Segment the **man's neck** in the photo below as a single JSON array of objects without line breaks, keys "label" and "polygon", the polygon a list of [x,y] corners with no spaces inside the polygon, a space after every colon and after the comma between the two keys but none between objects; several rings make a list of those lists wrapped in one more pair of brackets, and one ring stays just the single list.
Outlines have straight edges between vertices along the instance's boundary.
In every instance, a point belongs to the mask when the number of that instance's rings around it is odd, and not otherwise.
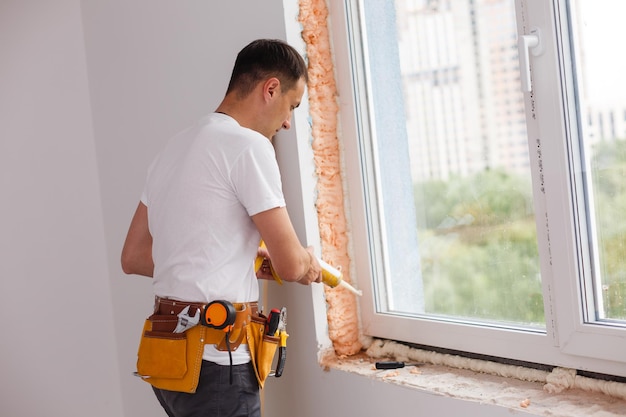
[{"label": "man's neck", "polygon": [[224,114],[234,119],[240,126],[254,130],[259,132],[259,125],[258,118],[262,116],[259,110],[258,103],[254,103],[252,96],[243,99],[239,99],[228,94],[216,109],[215,112]]}]

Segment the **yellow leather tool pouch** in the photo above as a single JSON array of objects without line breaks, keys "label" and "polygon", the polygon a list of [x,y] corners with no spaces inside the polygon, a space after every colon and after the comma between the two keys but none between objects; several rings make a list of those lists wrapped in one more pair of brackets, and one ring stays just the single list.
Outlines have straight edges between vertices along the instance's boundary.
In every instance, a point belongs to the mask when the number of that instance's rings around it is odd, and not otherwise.
[{"label": "yellow leather tool pouch", "polygon": [[[223,351],[229,351],[227,350],[235,351],[242,343],[246,343],[246,328],[251,316],[251,309],[244,304],[236,303],[234,305],[236,313],[236,318],[231,330],[230,334],[220,333],[224,336],[221,337],[219,342],[215,345],[218,350]],[[225,343],[227,338],[229,343]],[[214,331],[212,328],[210,331]]]},{"label": "yellow leather tool pouch", "polygon": [[195,393],[198,383],[205,342],[205,335],[207,328],[203,326],[195,326],[182,333],[173,333],[178,318],[174,316],[160,315],[154,314],[145,321],[138,352],[137,372],[140,377],[157,388],[188,393]]},{"label": "yellow leather tool pouch", "polygon": [[263,388],[266,379],[270,374],[274,356],[276,352],[280,338],[264,334],[266,320],[264,316],[251,316],[251,322],[247,327],[247,332],[248,344],[257,379],[260,387]]}]

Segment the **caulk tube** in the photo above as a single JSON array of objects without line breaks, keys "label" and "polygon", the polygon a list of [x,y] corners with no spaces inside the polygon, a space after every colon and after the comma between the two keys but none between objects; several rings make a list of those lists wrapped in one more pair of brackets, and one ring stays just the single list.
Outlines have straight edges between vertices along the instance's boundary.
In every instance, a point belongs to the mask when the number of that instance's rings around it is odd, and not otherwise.
[{"label": "caulk tube", "polygon": [[343,280],[342,275],[340,271],[324,261],[318,257],[318,261],[322,269],[322,282],[332,288],[339,286],[341,286],[347,289],[353,293],[357,295],[362,296],[362,291],[356,289],[348,283]]}]

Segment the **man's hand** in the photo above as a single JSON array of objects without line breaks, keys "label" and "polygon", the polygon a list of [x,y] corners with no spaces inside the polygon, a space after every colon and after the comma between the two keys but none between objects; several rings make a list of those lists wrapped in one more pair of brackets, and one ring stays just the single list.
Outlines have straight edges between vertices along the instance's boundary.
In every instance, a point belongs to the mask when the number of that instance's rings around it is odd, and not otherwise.
[{"label": "man's hand", "polygon": [[[313,282],[321,282],[321,267],[314,253],[313,247],[304,248],[300,243],[291,223],[285,207],[278,207],[253,215],[252,219],[256,225],[267,248],[267,253],[262,251],[263,257],[269,260],[267,266],[271,274],[272,269],[283,281],[292,282],[297,282],[304,285],[308,285]],[[265,278],[265,272],[261,270],[261,277]]]},{"label": "man's hand", "polygon": [[308,270],[303,277],[299,280],[297,282],[304,285],[308,285],[314,282],[318,283],[322,281],[322,269],[314,253],[314,250],[312,246],[305,248],[310,257],[311,262]]},{"label": "man's hand", "polygon": [[[257,251],[257,258],[262,258],[263,260],[260,267],[256,272],[257,279],[276,280],[282,284],[282,280],[277,279],[277,275],[273,269],[269,252],[265,246],[260,246]],[[297,281],[303,285],[308,285],[313,282],[321,282],[322,277],[321,274],[321,267],[317,259],[314,254],[314,248],[311,246],[306,249],[310,256],[311,264],[307,272],[303,275],[301,279]],[[317,271],[319,268],[319,274]]]},{"label": "man's hand", "polygon": [[[301,245],[291,223],[285,207],[277,207],[251,216],[267,248],[268,254],[271,263],[269,264],[280,278],[284,281],[291,282],[301,281],[308,272],[311,263],[309,254],[305,248]],[[310,280],[306,278],[305,282]]]},{"label": "man's hand", "polygon": [[256,272],[257,279],[275,280],[271,270],[272,266],[271,265],[271,261],[269,253],[265,247],[259,246],[257,253],[257,257],[263,258],[261,266]]}]

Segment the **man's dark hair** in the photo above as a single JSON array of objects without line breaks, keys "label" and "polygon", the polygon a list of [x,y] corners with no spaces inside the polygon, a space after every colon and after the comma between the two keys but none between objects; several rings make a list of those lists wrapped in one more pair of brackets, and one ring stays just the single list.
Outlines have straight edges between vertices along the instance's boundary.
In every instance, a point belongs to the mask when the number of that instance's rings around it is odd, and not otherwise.
[{"label": "man's dark hair", "polygon": [[227,90],[227,94],[235,90],[241,97],[247,96],[260,81],[272,77],[278,78],[283,92],[291,90],[302,77],[308,83],[307,65],[301,55],[292,47],[281,40],[265,39],[260,39],[252,42],[242,49],[237,56]]}]

